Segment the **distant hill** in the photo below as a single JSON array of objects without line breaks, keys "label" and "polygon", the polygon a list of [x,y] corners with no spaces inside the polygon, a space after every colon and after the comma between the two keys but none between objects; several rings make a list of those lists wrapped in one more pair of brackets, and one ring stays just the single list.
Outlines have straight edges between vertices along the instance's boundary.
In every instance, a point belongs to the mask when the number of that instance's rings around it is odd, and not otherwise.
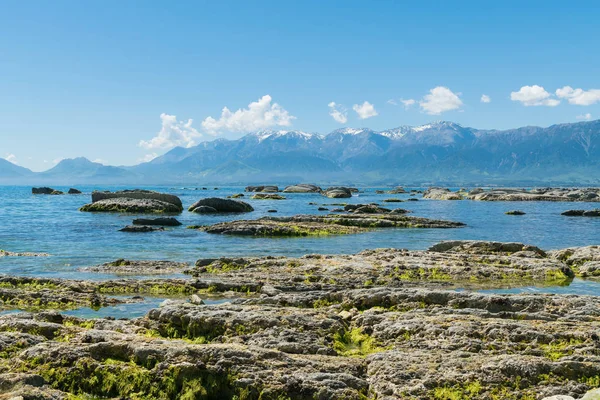
[{"label": "distant hill", "polygon": [[237,140],[218,139],[189,148],[176,148],[149,162],[130,167],[109,167],[81,158],[63,161],[50,170],[40,173],[34,173],[3,160],[0,164],[0,182],[31,179],[52,183],[104,183],[108,184],[215,183],[224,184],[310,182],[328,183],[371,184],[437,184],[460,185],[495,184],[502,185],[515,184],[600,185],[600,120],[540,127],[527,127],[501,131],[470,128],[451,122],[442,121],[415,127],[405,126],[383,131],[375,131],[368,129],[341,128],[326,135],[299,131],[269,130],[251,133]]}]

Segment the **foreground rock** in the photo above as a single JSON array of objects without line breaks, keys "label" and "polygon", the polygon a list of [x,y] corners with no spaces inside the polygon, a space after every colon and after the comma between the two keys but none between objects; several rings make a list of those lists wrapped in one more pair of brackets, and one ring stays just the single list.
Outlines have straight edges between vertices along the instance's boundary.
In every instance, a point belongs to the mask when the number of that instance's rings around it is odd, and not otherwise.
[{"label": "foreground rock", "polygon": [[246,192],[254,192],[271,193],[275,193],[279,192],[279,190],[278,186],[272,186],[266,185],[264,186],[247,186],[245,189]]},{"label": "foreground rock", "polygon": [[299,185],[294,185],[288,186],[282,191],[285,193],[319,193],[323,190],[321,188],[315,185],[309,184],[297,184]]},{"label": "foreground rock", "polygon": [[247,236],[265,236],[269,237],[286,236],[319,236],[339,234],[349,234],[365,232],[374,228],[454,228],[464,226],[464,224],[457,222],[430,219],[406,216],[400,213],[374,214],[366,214],[357,213],[346,215],[333,214],[325,215],[300,215],[289,217],[265,217],[255,220],[241,220],[224,222],[208,226],[193,226],[189,228],[202,230],[208,233]]},{"label": "foreground rock", "polygon": [[133,225],[162,226],[178,226],[183,225],[177,219],[169,217],[161,217],[149,219],[145,218],[139,219],[133,219]]},{"label": "foreground rock", "polygon": [[188,211],[200,213],[211,213],[215,212],[220,213],[241,213],[254,211],[253,207],[249,204],[245,202],[231,199],[213,198],[206,198],[198,201],[189,207]]},{"label": "foreground rock", "polygon": [[180,273],[189,266],[185,263],[169,261],[139,260],[131,260],[119,259],[114,261],[95,266],[80,268],[81,271],[89,272],[110,273],[121,275],[144,275],[167,274],[171,274]]},{"label": "foreground rock", "polygon": [[470,192],[468,198],[475,200],[486,201],[544,201],[567,202],[583,201],[588,202],[596,202],[600,201],[600,188],[576,188],[572,189],[566,188],[544,188],[542,189],[533,189],[529,191],[521,189],[494,189],[487,191],[480,189],[476,190]]},{"label": "foreground rock", "polygon": [[[197,262],[196,279],[117,280],[97,283],[53,280],[14,281],[22,286],[54,283],[61,288],[78,288],[84,297],[89,293],[176,293],[188,295],[189,301],[168,301],[142,318],[130,320],[88,320],[47,312],[0,316],[0,386],[4,393],[38,399],[71,399],[75,397],[183,399],[193,398],[262,400],[301,399],[363,400],[367,399],[536,399],[564,394],[578,399],[597,386],[600,372],[600,297],[536,294],[494,295],[446,289],[484,282],[502,287],[513,278],[516,284],[544,283],[569,267],[560,259],[512,253],[513,248],[539,255],[531,245],[463,242],[440,252],[390,249],[369,250],[353,255],[308,255],[300,258],[272,257],[204,259]],[[202,304],[209,294],[225,294],[235,290],[238,298],[218,305]]]},{"label": "foreground rock", "polygon": [[108,198],[85,205],[79,209],[80,211],[89,212],[113,212],[136,213],[171,213],[173,214],[181,212],[181,208],[171,203],[154,199],[113,198]]},{"label": "foreground rock", "polygon": [[426,190],[423,194],[423,198],[437,200],[462,200],[463,196],[457,192],[453,192],[448,189],[436,188],[431,188]]},{"label": "foreground rock", "polygon": [[43,187],[35,188],[36,187],[32,188],[32,194],[52,195],[60,195],[64,194],[64,192],[48,187]]},{"label": "foreground rock", "polygon": [[92,204],[103,200],[124,198],[126,199],[155,200],[171,204],[177,208],[179,212],[183,211],[182,201],[177,196],[169,194],[146,190],[138,189],[134,189],[132,190],[126,190],[114,192],[104,191],[105,192],[95,191],[92,194]]}]

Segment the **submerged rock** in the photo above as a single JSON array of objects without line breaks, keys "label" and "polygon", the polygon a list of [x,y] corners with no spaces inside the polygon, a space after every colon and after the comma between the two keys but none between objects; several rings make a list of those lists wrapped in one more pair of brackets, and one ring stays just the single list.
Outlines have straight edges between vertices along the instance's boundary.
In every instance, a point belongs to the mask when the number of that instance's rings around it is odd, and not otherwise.
[{"label": "submerged rock", "polygon": [[286,197],[273,193],[257,193],[251,197],[251,199],[260,200],[284,200],[287,198]]},{"label": "submerged rock", "polygon": [[165,231],[164,227],[160,227],[143,225],[129,225],[125,227],[119,230],[119,231],[124,232],[141,233],[157,231]]},{"label": "submerged rock", "polygon": [[178,226],[183,225],[176,218],[168,217],[158,217],[160,218],[144,219],[146,218],[138,219],[133,219],[133,225],[148,225],[155,226],[153,225],[162,226]]},{"label": "submerged rock", "polygon": [[518,210],[513,210],[505,212],[506,215],[516,215],[518,216],[527,214],[525,212]]},{"label": "submerged rock", "polygon": [[139,213],[181,213],[181,208],[171,203],[154,199],[113,198],[108,198],[85,205],[79,209],[80,211],[89,212],[116,212]]},{"label": "submerged rock", "polygon": [[193,212],[208,212],[207,209],[201,209],[196,211],[200,206],[209,207],[221,213],[238,213],[249,212],[254,211],[253,207],[249,204],[245,202],[237,200],[217,198],[213,197],[214,198],[208,198],[202,199],[198,201],[189,207],[188,211]]}]

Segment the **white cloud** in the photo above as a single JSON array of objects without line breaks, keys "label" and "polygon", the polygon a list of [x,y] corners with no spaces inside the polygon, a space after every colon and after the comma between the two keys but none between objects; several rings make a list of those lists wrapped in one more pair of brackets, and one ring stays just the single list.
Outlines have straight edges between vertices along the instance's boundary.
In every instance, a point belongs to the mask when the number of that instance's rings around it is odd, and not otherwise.
[{"label": "white cloud", "polygon": [[289,114],[288,111],[276,103],[272,103],[272,99],[270,95],[265,95],[255,102],[250,103],[246,109],[239,109],[234,112],[230,111],[227,107],[223,108],[220,118],[217,120],[212,117],[208,117],[202,122],[202,126],[209,134],[216,134],[221,131],[238,132],[249,132],[269,128],[276,126],[290,126],[295,117]]},{"label": "white cloud", "polygon": [[401,101],[403,104],[405,109],[407,109],[416,104],[416,101],[413,99],[401,99]]},{"label": "white cloud", "polygon": [[202,136],[196,129],[192,127],[193,120],[189,119],[186,121],[178,121],[175,115],[170,115],[163,112],[160,116],[162,125],[161,129],[156,136],[148,141],[141,140],[138,145],[146,149],[150,149],[169,148],[177,146],[190,147],[196,144],[195,140]]},{"label": "white cloud", "polygon": [[149,153],[151,154],[147,154],[137,160],[141,163],[145,162],[149,162],[158,157],[158,154],[156,153]]},{"label": "white cloud", "polygon": [[524,86],[517,92],[511,92],[511,100],[520,102],[526,106],[557,106],[561,101],[550,97],[552,95],[546,91],[543,87],[536,85],[531,86]]},{"label": "white cloud", "polygon": [[563,86],[565,87],[556,90],[556,94],[559,98],[563,98],[568,99],[569,104],[577,105],[586,106],[594,104],[600,101],[600,89],[591,89],[587,91],[580,88],[574,89],[569,86]]},{"label": "white cloud", "polygon": [[587,114],[579,115],[575,118],[578,120],[586,120],[588,121],[592,119],[592,117],[591,113],[585,113]]},{"label": "white cloud", "polygon": [[460,93],[454,93],[448,87],[439,86],[430,90],[429,94],[425,95],[419,103],[422,110],[428,114],[433,115],[438,115],[444,112],[459,109],[463,104],[459,97]]},{"label": "white cloud", "polygon": [[335,121],[341,124],[345,124],[347,121],[347,110],[342,106],[333,102],[331,102],[327,105],[330,109],[329,115],[332,116]]},{"label": "white cloud", "polygon": [[353,110],[357,113],[359,118],[361,119],[365,119],[373,117],[378,115],[377,111],[375,110],[374,105],[370,103],[366,100],[362,105],[356,104],[353,106]]},{"label": "white cloud", "polygon": [[18,165],[17,158],[14,154],[6,154],[5,157],[3,157],[5,160],[10,162],[16,165]]},{"label": "white cloud", "polygon": [[106,160],[99,158],[93,160],[94,163],[107,164],[108,162]]},{"label": "white cloud", "polygon": [[399,104],[393,99],[391,99],[387,101],[387,103],[392,105],[396,106]]},{"label": "white cloud", "polygon": [[481,99],[480,98],[481,103],[490,103],[491,101],[491,100],[490,96],[486,95],[487,94],[482,94]]}]

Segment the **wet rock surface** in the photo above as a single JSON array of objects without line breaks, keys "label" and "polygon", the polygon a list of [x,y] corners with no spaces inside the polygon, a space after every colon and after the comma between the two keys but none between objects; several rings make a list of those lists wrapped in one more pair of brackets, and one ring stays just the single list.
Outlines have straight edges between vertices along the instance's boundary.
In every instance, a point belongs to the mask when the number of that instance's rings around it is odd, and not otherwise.
[{"label": "wet rock surface", "polygon": [[191,205],[187,210],[191,212],[206,213],[218,212],[219,213],[241,213],[254,211],[253,207],[248,203],[238,200],[217,198],[213,197],[214,198],[208,198],[202,199]]},{"label": "wet rock surface", "polygon": [[[107,301],[121,301],[105,295],[176,294],[183,297],[165,302],[141,318],[126,320],[78,318],[48,311],[0,316],[0,389],[4,393],[29,399],[72,399],[85,394],[104,398],[273,400],[290,399],[520,399],[540,399],[560,395],[580,399],[600,384],[600,297],[542,294],[495,295],[453,290],[457,288],[542,284],[570,279],[576,267],[600,258],[599,246],[547,251],[521,243],[455,241],[438,244],[430,252],[389,249],[368,250],[352,255],[307,255],[303,257],[252,257],[199,259],[189,279],[123,279],[99,282],[7,277],[0,279],[0,287],[18,292],[20,298],[34,298],[39,291],[47,296],[77,298],[87,305],[92,295]],[[224,296],[230,300],[219,304],[204,304],[213,296]]]},{"label": "wet rock surface", "polygon": [[131,260],[120,259],[95,266],[80,268],[81,271],[119,274],[134,275],[168,274],[180,273],[189,266],[187,263],[176,262],[172,261],[152,260]]},{"label": "wet rock surface", "polygon": [[79,209],[80,211],[87,212],[112,212],[135,213],[181,213],[181,208],[171,203],[154,199],[140,199],[116,197],[101,200],[85,205]]},{"label": "wet rock surface", "polygon": [[162,226],[178,226],[183,225],[176,218],[168,217],[158,217],[160,218],[155,218],[147,219],[149,218],[134,219],[132,223],[135,225],[139,225]]},{"label": "wet rock surface", "polygon": [[118,230],[122,232],[139,233],[144,233],[158,231],[165,231],[164,227],[160,226],[158,227],[154,226],[140,225],[129,225],[122,228]]}]

